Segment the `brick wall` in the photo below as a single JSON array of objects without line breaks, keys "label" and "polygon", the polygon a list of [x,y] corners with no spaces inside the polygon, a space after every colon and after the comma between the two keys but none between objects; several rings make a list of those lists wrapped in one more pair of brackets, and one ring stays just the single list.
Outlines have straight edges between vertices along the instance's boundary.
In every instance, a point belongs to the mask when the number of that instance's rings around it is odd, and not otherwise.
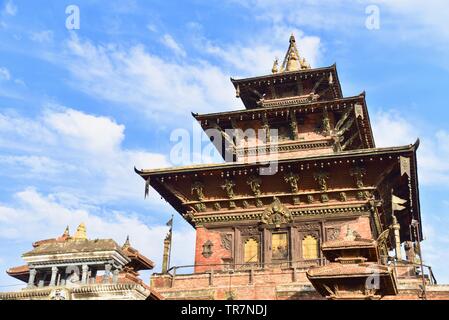
[{"label": "brick wall", "polygon": [[[196,230],[196,237],[195,260],[195,272],[202,272],[213,269],[218,270],[222,269],[222,266],[200,266],[207,264],[211,265],[218,264],[223,264],[225,259],[232,259],[232,251],[227,249],[222,245],[222,241],[220,233],[216,231],[212,231],[202,227],[198,227]],[[209,257],[205,257],[203,254],[203,245],[209,240],[212,244],[212,255]]]},{"label": "brick wall", "polygon": [[[292,269],[255,271],[253,275],[248,271],[242,271],[231,274],[226,272],[192,274],[188,275],[179,275],[174,278],[170,275],[152,275],[152,288],[167,299],[208,299],[223,300],[228,299],[231,291],[234,298],[238,300],[313,300],[324,299],[314,289],[305,275],[305,270],[297,270],[296,275]],[[420,300],[420,279],[411,278],[399,281],[399,294],[395,296],[384,296],[383,300]],[[427,285],[427,299],[432,300],[449,300],[449,285]]]}]

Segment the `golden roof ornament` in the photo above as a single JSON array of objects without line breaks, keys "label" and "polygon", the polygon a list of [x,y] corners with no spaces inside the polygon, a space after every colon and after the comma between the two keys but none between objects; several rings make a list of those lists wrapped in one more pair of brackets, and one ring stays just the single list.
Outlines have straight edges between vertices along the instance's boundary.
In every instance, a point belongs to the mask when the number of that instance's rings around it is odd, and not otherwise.
[{"label": "golden roof ornament", "polygon": [[126,249],[130,247],[131,247],[130,242],[129,235],[128,235],[124,244],[122,247],[122,249]]},{"label": "golden roof ornament", "polygon": [[278,73],[279,71],[278,58],[275,58],[272,69],[272,73],[275,74],[273,73]]},{"label": "golden roof ornament", "polygon": [[296,45],[296,41],[294,35],[292,34],[289,41],[290,42],[289,47],[286,54],[283,62],[281,66],[280,71],[277,67],[277,60],[276,60],[272,70],[273,73],[293,71],[297,71],[302,70],[311,69],[310,65],[305,58],[301,57],[298,50]]},{"label": "golden roof ornament", "polygon": [[78,240],[87,240],[87,236],[86,227],[84,223],[81,223],[78,227],[74,236],[73,235],[73,239]]}]

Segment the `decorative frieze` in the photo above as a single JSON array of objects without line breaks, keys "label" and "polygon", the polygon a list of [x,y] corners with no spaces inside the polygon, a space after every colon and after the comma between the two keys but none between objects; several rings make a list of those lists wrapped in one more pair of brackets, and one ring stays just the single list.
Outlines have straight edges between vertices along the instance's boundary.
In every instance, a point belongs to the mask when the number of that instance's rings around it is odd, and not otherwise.
[{"label": "decorative frieze", "polygon": [[307,224],[303,224],[296,226],[296,229],[302,232],[307,231],[312,231],[319,230],[321,228],[320,224],[314,223],[305,223]]},{"label": "decorative frieze", "polygon": [[[321,216],[325,217],[348,216],[352,216],[369,215],[369,209],[364,205],[362,206],[357,206],[334,208],[300,209],[290,209],[291,215],[293,218],[298,217],[298,218],[305,217],[314,217]],[[262,212],[249,212],[251,213],[231,214],[227,215],[222,213],[197,217],[193,216],[191,220],[193,224],[216,223],[224,222],[245,221],[250,221],[252,220],[261,221],[262,217]]]},{"label": "decorative frieze", "polygon": [[233,235],[228,233],[222,233],[220,234],[221,240],[221,244],[223,248],[229,251],[232,249],[232,243]]},{"label": "decorative frieze", "polygon": [[314,198],[313,195],[307,195],[307,201],[310,205],[311,204],[314,202]]},{"label": "decorative frieze", "polygon": [[194,205],[195,208],[197,212],[205,212],[207,208],[205,204],[203,203],[198,203]]},{"label": "decorative frieze", "polygon": [[[298,151],[303,150],[320,149],[331,148],[333,145],[333,141],[329,140],[330,141],[302,142],[297,142],[285,144],[280,144],[276,145],[276,150],[278,153]],[[255,147],[251,147],[239,148],[236,152],[238,157],[249,156],[255,156],[259,154],[270,154],[270,150],[272,150],[272,146],[259,146]]]},{"label": "decorative frieze", "polygon": [[326,228],[326,233],[327,241],[331,241],[338,240],[340,235],[340,228]]},{"label": "decorative frieze", "polygon": [[329,202],[329,198],[328,194],[321,194],[320,197],[320,199],[322,203],[326,203]]},{"label": "decorative frieze", "polygon": [[260,230],[257,227],[253,226],[243,226],[239,228],[240,231],[242,236],[255,236],[260,234]]}]

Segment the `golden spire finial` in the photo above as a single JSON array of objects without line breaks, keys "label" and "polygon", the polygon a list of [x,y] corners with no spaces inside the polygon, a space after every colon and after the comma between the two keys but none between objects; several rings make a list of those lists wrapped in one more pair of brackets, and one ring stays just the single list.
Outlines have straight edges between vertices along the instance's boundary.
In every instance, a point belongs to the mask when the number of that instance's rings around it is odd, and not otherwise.
[{"label": "golden spire finial", "polygon": [[304,57],[303,59],[300,55],[296,45],[296,40],[293,34],[293,32],[290,37],[289,42],[290,44],[281,67],[281,72],[288,71],[297,71],[301,70],[310,69],[311,67],[309,63],[308,64]]},{"label": "golden spire finial", "polygon": [[126,249],[130,247],[131,247],[130,242],[129,235],[128,235],[124,244],[122,247],[122,249]]},{"label": "golden spire finial", "polygon": [[291,33],[290,40],[289,38],[290,43],[296,42],[295,38],[293,33]]},{"label": "golden spire finial", "polygon": [[87,236],[86,227],[84,223],[81,223],[78,227],[74,236],[73,235],[73,239],[80,240],[87,240]]},{"label": "golden spire finial", "polygon": [[278,58],[276,57],[273,64],[272,71],[273,75],[275,73],[277,73],[279,72],[278,63]]}]

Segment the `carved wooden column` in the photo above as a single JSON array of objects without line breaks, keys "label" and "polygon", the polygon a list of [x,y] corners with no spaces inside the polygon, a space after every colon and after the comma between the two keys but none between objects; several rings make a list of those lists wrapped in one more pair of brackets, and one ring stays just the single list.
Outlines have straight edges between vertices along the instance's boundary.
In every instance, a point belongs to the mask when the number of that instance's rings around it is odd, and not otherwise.
[{"label": "carved wooden column", "polygon": [[56,281],[58,270],[59,269],[55,266],[54,265],[51,269],[52,273],[51,274],[50,286],[54,286],[56,285]]},{"label": "carved wooden column", "polygon": [[103,283],[109,283],[110,274],[112,266],[112,265],[108,263],[108,264],[105,265],[105,272],[103,278]]},{"label": "carved wooden column", "polygon": [[237,266],[235,264],[237,264],[244,263],[243,259],[242,250],[242,245],[241,232],[238,228],[234,228],[234,266],[234,270]]},{"label": "carved wooden column", "polygon": [[401,243],[400,240],[400,225],[397,220],[396,216],[393,213],[393,222],[392,227],[394,231],[395,248],[396,258],[398,262],[402,261]]},{"label": "carved wooden column", "polygon": [[120,271],[119,269],[115,269],[113,272],[113,276],[112,280],[113,284],[117,284],[118,283],[118,279]]},{"label": "carved wooden column", "polygon": [[263,255],[262,254],[263,258],[264,268],[268,267],[272,260],[271,241],[271,231],[264,227],[262,235],[263,239],[263,245],[262,249]]},{"label": "carved wooden column", "polygon": [[291,249],[291,253],[292,267],[296,267],[298,261],[300,257],[299,256],[299,239],[298,230],[294,227],[293,226],[289,228],[290,234]]},{"label": "carved wooden column", "polygon": [[37,273],[36,269],[32,268],[31,267],[29,273],[28,288],[30,288],[34,287],[35,278]]},{"label": "carved wooden column", "polygon": [[87,265],[82,265],[82,284],[87,284],[88,272],[89,269]]}]

